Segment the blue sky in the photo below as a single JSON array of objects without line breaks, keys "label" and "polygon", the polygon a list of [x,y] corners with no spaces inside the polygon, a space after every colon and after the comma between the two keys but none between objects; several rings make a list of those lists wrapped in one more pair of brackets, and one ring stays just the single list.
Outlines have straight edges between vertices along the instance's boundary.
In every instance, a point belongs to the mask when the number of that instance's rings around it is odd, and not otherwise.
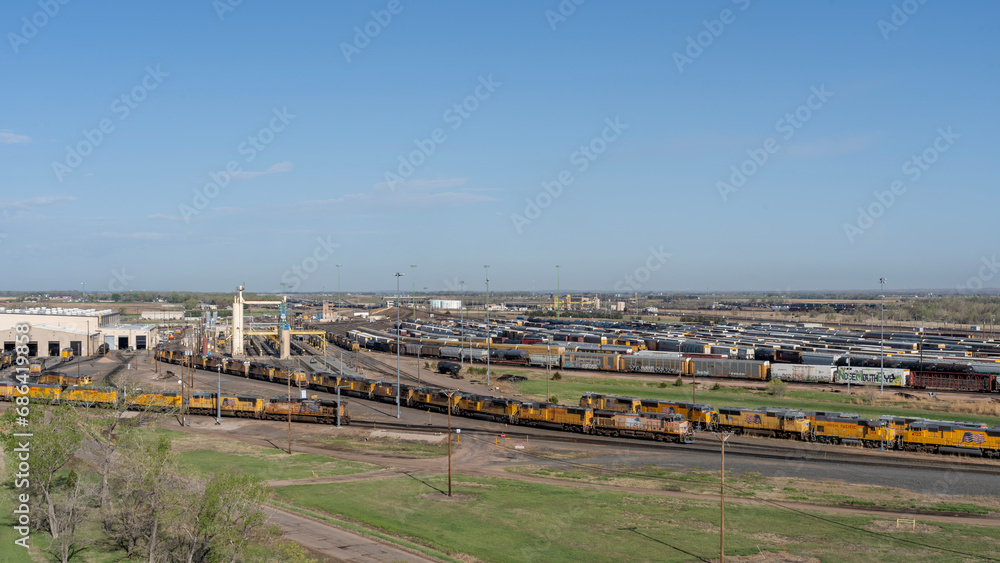
[{"label": "blue sky", "polygon": [[345,291],[391,289],[399,270],[408,289],[414,263],[418,290],[484,289],[484,264],[490,264],[491,290],[554,290],[559,263],[563,290],[623,291],[876,289],[882,275],[890,288],[997,288],[997,90],[1000,40],[989,26],[1000,14],[994,2],[670,2],[545,1],[475,2],[289,2],[186,0],[155,3],[8,0],[0,5],[0,61],[5,85],[0,100],[0,252],[8,266],[1,289],[142,289],[229,290],[243,282],[253,291],[336,289],[339,262]]}]

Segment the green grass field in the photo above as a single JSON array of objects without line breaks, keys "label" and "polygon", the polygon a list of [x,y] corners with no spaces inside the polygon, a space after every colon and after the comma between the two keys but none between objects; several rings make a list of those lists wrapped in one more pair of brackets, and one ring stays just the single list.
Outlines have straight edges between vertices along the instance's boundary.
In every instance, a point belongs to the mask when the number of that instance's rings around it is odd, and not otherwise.
[{"label": "green grass field", "polygon": [[[2,461],[4,469],[0,473],[0,481],[3,485],[0,489],[0,547],[0,560],[4,563],[32,563],[32,559],[27,550],[15,544],[15,540],[22,537],[12,529],[17,524],[13,511],[17,506],[16,501],[19,494],[25,490],[14,488],[13,473],[10,469],[13,462],[10,456],[4,452]],[[31,532],[29,542],[33,551],[38,551],[40,533]],[[42,540],[46,546],[50,538],[47,536]]]},{"label": "green grass field", "polygon": [[[439,491],[447,488],[446,478],[438,474],[381,481],[277,488],[276,494],[287,502],[351,519],[394,535],[400,535],[454,555],[466,554],[488,562],[552,561],[688,561],[718,557],[718,504],[713,502],[538,484],[502,479],[484,479],[459,476],[454,481],[454,500],[449,500]],[[872,561],[907,563],[975,560],[980,555],[1000,556],[1000,528],[939,525],[926,526],[926,533],[897,532],[883,533],[870,530],[874,525],[870,517],[815,515],[796,511],[731,504],[726,507],[726,554],[749,555],[764,551],[808,554],[829,562]],[[919,545],[905,543],[892,538],[901,538],[970,555],[954,554]]]},{"label": "green grass field", "polygon": [[286,453],[270,449],[260,448],[261,452],[246,454],[228,454],[213,450],[197,450],[180,453],[181,461],[195,468],[204,479],[217,472],[238,470],[249,475],[258,477],[264,480],[293,479],[363,473],[376,470],[377,467],[367,464],[304,453],[294,453],[290,456]]},{"label": "green grass field", "polygon": [[[741,407],[778,406],[796,408],[807,411],[820,410],[851,412],[867,417],[875,417],[884,414],[954,420],[984,422],[992,426],[1000,425],[1000,417],[947,412],[945,401],[940,402],[941,411],[928,408],[914,408],[902,400],[894,401],[896,390],[887,388],[883,397],[887,404],[857,404],[868,398],[843,392],[836,393],[802,390],[788,390],[783,397],[777,398],[763,391],[724,387],[718,390],[698,390],[695,397],[698,403],[708,403],[717,408],[727,406]],[[692,401],[691,377],[684,377],[685,386],[679,387],[672,386],[677,376],[664,376],[665,387],[639,380],[609,378],[593,378],[575,377],[562,370],[560,380],[549,380],[549,395],[556,395],[562,404],[578,404],[581,395],[586,392],[593,392],[678,401]],[[520,392],[539,400],[544,398],[546,388],[544,376],[521,370],[497,370],[497,374],[513,373],[530,379],[516,384]],[[699,386],[711,386],[715,379],[699,379]],[[766,382],[760,382],[758,386],[763,387]],[[929,407],[937,406],[928,402]]]}]

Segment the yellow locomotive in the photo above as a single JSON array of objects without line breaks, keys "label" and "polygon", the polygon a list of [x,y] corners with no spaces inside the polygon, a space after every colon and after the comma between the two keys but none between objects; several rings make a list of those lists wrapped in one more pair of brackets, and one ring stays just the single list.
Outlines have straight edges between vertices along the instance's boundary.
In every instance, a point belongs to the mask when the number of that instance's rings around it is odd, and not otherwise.
[{"label": "yellow locomotive", "polygon": [[934,421],[919,421],[911,424],[903,434],[902,444],[904,449],[915,451],[924,451],[939,452],[941,447],[957,448],[979,453],[985,457],[992,458],[1000,457],[1000,427],[984,428],[977,426],[956,425]]},{"label": "yellow locomotive", "polygon": [[719,408],[718,427],[723,430],[739,433],[766,435],[785,438],[796,438],[804,441],[808,439],[810,430],[810,423],[803,412],[794,410],[774,409],[744,409],[732,407]]}]

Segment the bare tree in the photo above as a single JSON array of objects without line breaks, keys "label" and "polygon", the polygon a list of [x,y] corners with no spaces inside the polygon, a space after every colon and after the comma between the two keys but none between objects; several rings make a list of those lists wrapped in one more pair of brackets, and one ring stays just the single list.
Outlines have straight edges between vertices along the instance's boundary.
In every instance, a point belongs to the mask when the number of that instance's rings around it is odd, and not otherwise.
[{"label": "bare tree", "polygon": [[139,546],[146,545],[150,563],[155,561],[161,532],[160,526],[173,503],[181,480],[176,471],[176,461],[171,449],[169,438],[162,436],[155,439],[142,439],[134,441],[116,464],[110,484],[111,497],[106,514],[106,530],[125,549],[130,558]]},{"label": "bare tree", "polygon": [[76,471],[72,469],[62,482],[62,490],[56,505],[56,512],[59,519],[60,529],[60,537],[53,541],[58,548],[58,555],[63,563],[68,563],[71,557],[77,553],[80,547],[77,541],[76,532],[77,526],[85,520],[92,507],[93,489],[80,479]]}]

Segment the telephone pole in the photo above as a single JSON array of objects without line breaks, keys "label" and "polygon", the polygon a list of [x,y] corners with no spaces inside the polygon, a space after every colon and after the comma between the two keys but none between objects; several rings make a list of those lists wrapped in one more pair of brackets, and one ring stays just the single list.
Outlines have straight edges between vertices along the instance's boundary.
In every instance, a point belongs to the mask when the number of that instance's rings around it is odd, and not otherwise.
[{"label": "telephone pole", "polygon": [[416,264],[410,265],[411,269],[412,295],[411,303],[413,320],[416,321],[415,300],[415,272]]},{"label": "telephone pole", "polygon": [[491,335],[489,297],[489,284],[488,271],[489,265],[483,265],[486,272],[486,309],[487,347],[487,386],[490,387],[490,355]]},{"label": "telephone pole", "polygon": [[396,308],[397,310],[397,324],[396,328],[397,336],[397,367],[396,403],[397,409],[397,419],[401,419],[400,394],[400,318],[399,313],[400,309],[399,296],[399,278],[403,276],[404,274],[398,272],[394,274],[397,280]]},{"label": "telephone pole", "polygon": [[456,391],[448,391],[446,394],[448,398],[448,403],[447,407],[448,411],[448,496],[452,497],[452,447],[451,449],[452,435],[451,417],[452,407],[452,398],[455,392]]},{"label": "telephone pole", "polygon": [[883,277],[880,278],[881,294],[881,318],[880,341],[880,394],[884,392],[884,319],[885,315],[884,302],[884,285],[887,280]]},{"label": "telephone pole", "polygon": [[724,546],[724,533],[725,529],[724,508],[724,489],[725,485],[724,448],[727,440],[732,434],[728,432],[717,434],[713,432],[713,436],[720,440],[721,452],[721,468],[720,475],[721,479],[720,492],[720,563],[724,563],[725,559]]}]

